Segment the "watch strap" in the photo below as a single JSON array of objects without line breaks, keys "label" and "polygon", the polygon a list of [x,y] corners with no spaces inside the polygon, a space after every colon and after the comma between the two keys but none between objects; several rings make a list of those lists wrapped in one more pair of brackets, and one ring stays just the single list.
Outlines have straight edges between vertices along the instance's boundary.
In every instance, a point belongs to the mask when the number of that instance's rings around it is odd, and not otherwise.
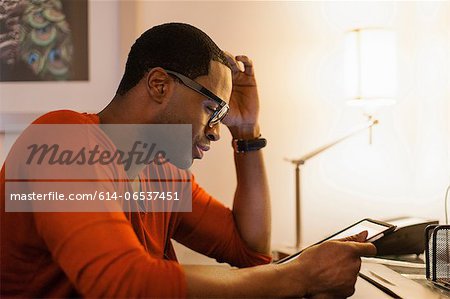
[{"label": "watch strap", "polygon": [[263,148],[267,145],[267,140],[264,138],[257,138],[255,139],[233,139],[232,144],[235,152],[238,153],[242,153],[259,150]]}]

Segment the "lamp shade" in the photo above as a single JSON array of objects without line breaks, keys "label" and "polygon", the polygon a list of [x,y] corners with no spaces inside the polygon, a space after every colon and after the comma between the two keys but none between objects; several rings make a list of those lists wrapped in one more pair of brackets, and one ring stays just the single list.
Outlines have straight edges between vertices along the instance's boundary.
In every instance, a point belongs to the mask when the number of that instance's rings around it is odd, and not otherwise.
[{"label": "lamp shade", "polygon": [[345,71],[346,95],[349,100],[348,104],[367,104],[367,102],[378,105],[387,105],[395,103],[397,87],[397,64],[396,41],[395,32],[384,29],[357,29],[351,31],[346,34],[345,43]]}]

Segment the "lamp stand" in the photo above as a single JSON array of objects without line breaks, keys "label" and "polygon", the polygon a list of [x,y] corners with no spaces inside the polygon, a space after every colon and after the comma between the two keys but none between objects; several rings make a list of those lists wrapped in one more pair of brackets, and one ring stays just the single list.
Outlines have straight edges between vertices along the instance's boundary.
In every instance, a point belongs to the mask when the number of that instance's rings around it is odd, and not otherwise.
[{"label": "lamp stand", "polygon": [[301,182],[300,175],[300,165],[302,165],[298,163],[296,164],[295,165],[295,189],[296,211],[296,243],[295,248],[300,250],[301,234],[301,193],[300,186]]},{"label": "lamp stand", "polygon": [[326,150],[347,139],[369,128],[369,135],[371,145],[372,139],[372,127],[379,122],[369,117],[369,122],[356,127],[347,134],[342,137],[337,139],[334,141],[324,145],[313,151],[305,155],[298,159],[292,160],[286,160],[292,163],[295,167],[295,189],[296,211],[296,239],[295,250],[301,250],[302,241],[301,236],[302,238],[301,229],[302,229],[301,222],[301,185],[300,166],[304,164],[308,160],[312,158]]}]

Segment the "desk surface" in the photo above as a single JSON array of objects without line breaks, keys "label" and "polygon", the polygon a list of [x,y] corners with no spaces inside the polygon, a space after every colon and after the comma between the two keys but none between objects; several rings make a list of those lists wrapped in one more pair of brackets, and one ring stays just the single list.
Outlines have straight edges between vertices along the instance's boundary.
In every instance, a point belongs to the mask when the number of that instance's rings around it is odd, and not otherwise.
[{"label": "desk surface", "polygon": [[[413,283],[409,288],[418,288],[417,293],[423,292],[431,294],[428,297],[443,299],[450,298],[450,292],[433,285],[432,283],[426,280],[425,271],[425,266],[422,258],[415,256],[397,257],[388,257],[391,259],[363,258],[363,263],[372,263],[384,265],[390,269],[402,275],[402,277],[407,278],[419,284],[420,286]],[[350,298],[393,298],[380,290],[370,283],[358,276],[358,278],[355,289],[356,289],[355,294]],[[415,296],[413,295],[403,297],[412,298]],[[418,296],[415,298],[423,298],[423,296]]]},{"label": "desk surface", "polygon": [[[425,272],[425,264],[423,256],[424,255],[418,256],[414,254],[413,255],[399,256],[387,256],[382,259],[378,258],[363,258],[363,262],[379,263],[386,266],[404,277],[418,283],[423,288],[425,292],[430,291],[432,292],[430,297],[442,299],[450,299],[450,292],[434,285],[426,279]],[[393,298],[367,281],[358,276],[355,293],[351,298],[355,299],[378,298],[382,299],[385,298]],[[289,254],[292,254],[294,249],[288,247],[280,251],[275,251],[274,256],[275,260],[285,257]],[[404,297],[409,299],[414,297]],[[421,297],[415,297],[417,298],[424,299]]]}]

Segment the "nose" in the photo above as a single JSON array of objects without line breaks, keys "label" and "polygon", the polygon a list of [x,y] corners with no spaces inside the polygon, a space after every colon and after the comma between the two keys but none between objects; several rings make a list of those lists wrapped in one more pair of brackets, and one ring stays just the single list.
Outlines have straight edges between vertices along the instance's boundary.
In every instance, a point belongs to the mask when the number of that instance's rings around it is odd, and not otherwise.
[{"label": "nose", "polygon": [[206,125],[205,130],[205,134],[209,141],[218,141],[220,138],[220,123],[219,123],[211,127],[208,125]]}]

